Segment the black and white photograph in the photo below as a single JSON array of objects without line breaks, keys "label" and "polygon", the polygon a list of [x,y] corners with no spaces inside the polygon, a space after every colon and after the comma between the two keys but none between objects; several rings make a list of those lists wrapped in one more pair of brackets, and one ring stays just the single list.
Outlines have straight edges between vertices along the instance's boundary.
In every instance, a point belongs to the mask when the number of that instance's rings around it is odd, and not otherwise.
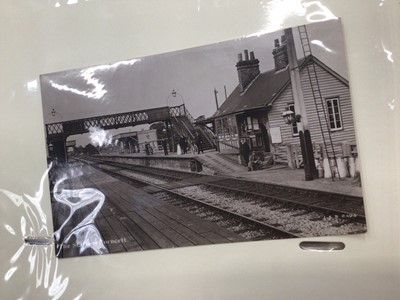
[{"label": "black and white photograph", "polygon": [[121,57],[119,61],[40,75],[40,79],[56,256],[60,258],[113,253],[283,239],[361,234],[367,232],[359,159],[341,23],[339,19],[305,25],[167,53],[128,59]]}]

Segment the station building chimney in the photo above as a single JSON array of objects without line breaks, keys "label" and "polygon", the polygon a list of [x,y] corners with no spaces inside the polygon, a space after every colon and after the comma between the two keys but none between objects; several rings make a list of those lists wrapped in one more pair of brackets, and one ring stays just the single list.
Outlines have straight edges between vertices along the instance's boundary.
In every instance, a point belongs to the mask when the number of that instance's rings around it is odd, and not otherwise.
[{"label": "station building chimney", "polygon": [[244,50],[244,60],[242,53],[238,53],[238,61],[236,65],[238,74],[240,88],[242,93],[248,86],[260,73],[259,64],[259,60],[255,58],[254,53],[252,50],[250,53],[250,58],[248,50]]},{"label": "station building chimney", "polygon": [[286,37],[282,35],[280,43],[279,39],[275,39],[275,47],[272,52],[274,60],[275,66],[275,71],[278,71],[284,69],[288,64],[288,56],[286,44]]}]

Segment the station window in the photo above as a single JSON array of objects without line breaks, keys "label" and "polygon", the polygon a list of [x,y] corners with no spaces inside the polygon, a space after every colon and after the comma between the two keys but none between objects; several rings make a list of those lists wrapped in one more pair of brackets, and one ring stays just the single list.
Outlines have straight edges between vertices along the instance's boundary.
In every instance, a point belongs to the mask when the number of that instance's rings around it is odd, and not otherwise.
[{"label": "station window", "polygon": [[236,117],[232,116],[229,116],[227,122],[228,122],[229,130],[230,134],[233,135],[237,134],[237,130],[236,123],[234,118]]},{"label": "station window", "polygon": [[221,121],[222,121],[222,128],[223,126],[222,132],[225,134],[229,134],[229,128],[228,124],[227,119],[225,116]]},{"label": "station window", "polygon": [[339,103],[339,99],[340,98],[336,97],[334,98],[330,98],[326,99],[327,110],[329,118],[329,125],[331,130],[333,131],[342,129],[342,125],[340,109]]},{"label": "station window", "polygon": [[221,119],[217,119],[216,122],[216,133],[218,134],[222,134],[223,132],[222,122]]},{"label": "station window", "polygon": [[[297,122],[296,122],[292,124],[292,135],[294,136],[298,136],[299,134],[299,132]],[[295,108],[294,104],[288,104],[288,106],[289,110],[293,111],[296,115]]]},{"label": "station window", "polygon": [[237,130],[236,123],[234,118],[236,118],[233,116],[227,116],[229,117],[225,117],[216,120],[216,133],[222,135],[226,137],[229,136],[229,138],[232,136],[237,135]]},{"label": "station window", "polygon": [[246,120],[246,127],[247,131],[249,131],[253,130],[253,126],[252,119],[251,117],[247,117]]},{"label": "station window", "polygon": [[246,120],[246,128],[248,132],[251,131],[255,130],[259,130],[259,122],[258,118],[251,117],[247,117]]}]

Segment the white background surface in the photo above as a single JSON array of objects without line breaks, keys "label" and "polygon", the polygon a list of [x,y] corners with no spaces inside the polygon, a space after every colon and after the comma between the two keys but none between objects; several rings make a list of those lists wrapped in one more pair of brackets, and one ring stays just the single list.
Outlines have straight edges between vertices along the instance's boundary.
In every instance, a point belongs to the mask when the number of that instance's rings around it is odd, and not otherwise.
[{"label": "white background surface", "polygon": [[[63,281],[65,290],[58,293],[64,299],[217,299],[398,299],[400,294],[399,233],[399,100],[399,51],[400,5],[397,0],[309,1],[283,0],[261,1],[187,1],[60,0],[24,1],[0,0],[0,190],[1,249],[0,285],[1,299],[51,299]],[[314,13],[323,10],[328,19],[337,16],[342,18],[349,69],[349,75],[362,168],[368,233],[357,236],[318,238],[327,241],[343,241],[346,245],[345,251],[329,253],[304,252],[297,247],[301,240],[272,241],[119,254],[72,259],[56,260],[50,248],[47,272],[42,261],[30,247],[22,247],[21,217],[26,213],[22,204],[18,207],[4,193],[21,196],[25,204],[40,190],[40,180],[46,168],[40,87],[35,84],[40,74],[128,59],[197,46],[302,24],[312,20],[322,20],[324,15]],[[43,196],[37,195],[38,206],[46,212],[48,229],[52,229],[47,182],[45,182]],[[40,278],[40,274],[48,274],[49,278]]]}]

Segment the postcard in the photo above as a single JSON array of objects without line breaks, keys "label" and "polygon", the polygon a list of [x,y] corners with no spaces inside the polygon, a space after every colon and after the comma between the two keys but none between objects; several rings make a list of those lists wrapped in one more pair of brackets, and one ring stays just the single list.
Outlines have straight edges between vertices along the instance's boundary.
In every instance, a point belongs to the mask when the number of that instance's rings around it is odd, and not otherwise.
[{"label": "postcard", "polygon": [[362,193],[356,137],[340,19],[283,29],[272,33],[256,35],[168,53],[41,75],[41,86],[56,254],[59,258],[90,255],[241,242],[342,235],[363,233],[367,230]]}]

